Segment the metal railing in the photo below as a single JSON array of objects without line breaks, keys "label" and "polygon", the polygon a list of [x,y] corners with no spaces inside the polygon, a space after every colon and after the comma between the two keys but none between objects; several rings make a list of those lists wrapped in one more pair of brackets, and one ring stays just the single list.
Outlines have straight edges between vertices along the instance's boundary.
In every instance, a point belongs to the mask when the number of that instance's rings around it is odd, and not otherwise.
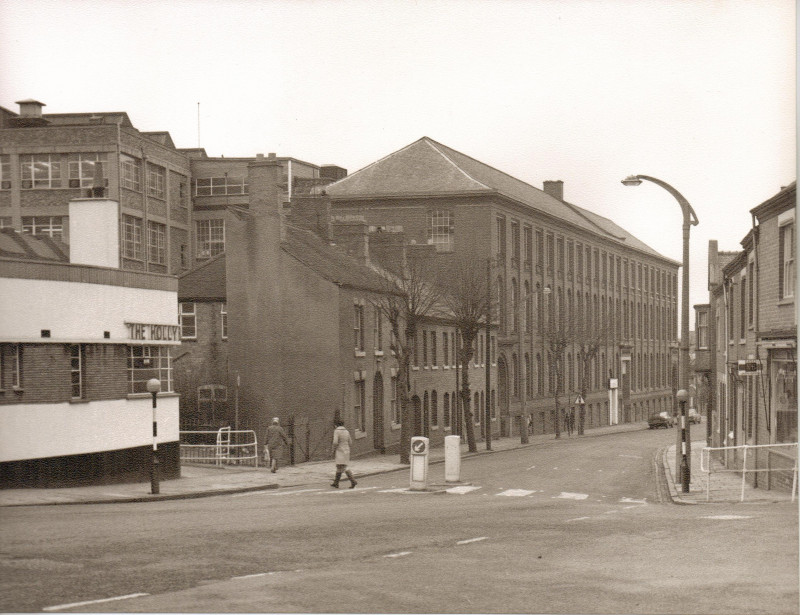
[{"label": "metal railing", "polygon": [[180,459],[182,463],[193,463],[221,465],[244,465],[258,467],[259,462],[257,437],[254,430],[233,430],[229,427],[223,427],[215,431],[180,431]]},{"label": "metal railing", "polygon": [[[704,447],[701,452],[701,471],[706,473],[706,500],[710,501],[711,479],[712,473],[728,472],[733,473],[742,473],[740,501],[744,501],[747,473],[770,472],[792,472],[791,502],[795,501],[798,485],[798,460],[797,451],[798,443],[786,443],[784,444],[746,445],[715,447]],[[779,448],[794,448],[793,468],[747,467],[748,451],[754,449],[765,449],[770,452]],[[725,451],[742,451],[742,463],[741,468],[727,468],[719,464],[712,464],[711,453],[716,452],[723,452]],[[715,465],[719,466],[711,468]]]}]

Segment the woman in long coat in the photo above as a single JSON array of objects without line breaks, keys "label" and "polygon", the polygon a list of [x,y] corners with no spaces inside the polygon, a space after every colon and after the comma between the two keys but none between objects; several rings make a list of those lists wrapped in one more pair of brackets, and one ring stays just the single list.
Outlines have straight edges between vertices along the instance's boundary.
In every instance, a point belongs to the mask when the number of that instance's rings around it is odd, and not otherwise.
[{"label": "woman in long coat", "polygon": [[342,473],[345,473],[351,483],[350,488],[354,488],[357,483],[353,477],[352,473],[348,468],[350,457],[350,447],[351,437],[349,432],[344,426],[340,419],[335,422],[335,429],[333,435],[333,439],[332,452],[335,456],[336,470],[335,478],[331,486],[335,488],[339,488],[339,483]]}]

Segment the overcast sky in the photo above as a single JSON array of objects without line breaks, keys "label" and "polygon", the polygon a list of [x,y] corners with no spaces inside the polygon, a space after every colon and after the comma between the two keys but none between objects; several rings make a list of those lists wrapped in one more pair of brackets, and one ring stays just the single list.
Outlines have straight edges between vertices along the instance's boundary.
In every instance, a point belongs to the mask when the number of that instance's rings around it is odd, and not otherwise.
[{"label": "overcast sky", "polygon": [[197,0],[193,1],[1,0],[0,5],[0,105],[17,112],[16,100],[34,98],[46,103],[45,113],[126,111],[139,130],[168,130],[178,147],[203,146],[210,156],[247,156],[271,152],[320,164],[338,164],[352,172],[426,135],[540,188],[545,180],[564,180],[566,199],[608,217],[664,255],[681,261],[681,211],[673,196],[652,183],[626,188],[619,181],[629,174],[652,175],[672,185],[692,203],[701,223],[692,229],[691,304],[707,302],[706,264],[709,238],[719,240],[720,249],[737,250],[751,223],[749,211],[796,178],[795,0],[593,1],[447,1]]}]

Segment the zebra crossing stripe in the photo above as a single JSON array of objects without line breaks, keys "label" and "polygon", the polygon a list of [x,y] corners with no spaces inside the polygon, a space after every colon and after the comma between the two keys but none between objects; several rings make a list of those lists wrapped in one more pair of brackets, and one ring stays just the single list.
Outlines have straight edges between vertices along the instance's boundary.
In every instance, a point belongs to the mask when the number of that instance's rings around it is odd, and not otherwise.
[{"label": "zebra crossing stripe", "polygon": [[583,500],[588,498],[588,494],[577,493],[565,492],[561,492],[559,496],[554,496],[554,499],[566,499]]},{"label": "zebra crossing stripe", "polygon": [[465,485],[453,487],[446,489],[446,493],[451,494],[457,494],[462,495],[481,488],[482,487],[474,486]]}]

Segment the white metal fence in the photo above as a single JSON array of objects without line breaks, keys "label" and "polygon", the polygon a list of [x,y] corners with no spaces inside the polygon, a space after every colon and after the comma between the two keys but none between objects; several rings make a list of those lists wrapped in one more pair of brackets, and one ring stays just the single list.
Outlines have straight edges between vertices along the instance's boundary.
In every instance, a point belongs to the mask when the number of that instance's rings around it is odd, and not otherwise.
[{"label": "white metal fence", "polygon": [[[791,501],[795,501],[798,485],[798,443],[787,443],[785,444],[753,445],[745,445],[718,447],[704,447],[701,452],[701,471],[706,473],[706,500],[710,501],[712,477],[713,473],[734,473],[741,474],[740,501],[744,501],[748,474],[753,474],[761,472],[775,473],[786,472],[791,472],[792,478]],[[791,457],[793,461],[793,467],[789,468],[760,467],[748,467],[748,451],[758,450],[764,449],[771,453],[777,450],[784,450],[787,457]],[[725,454],[730,451],[737,455],[741,451],[741,467],[733,468],[726,467],[712,458],[712,453],[719,452]]]},{"label": "white metal fence", "polygon": [[254,430],[233,430],[229,427],[223,427],[215,431],[180,431],[180,459],[182,463],[192,463],[222,465],[244,465],[258,467],[259,462],[257,438]]}]

